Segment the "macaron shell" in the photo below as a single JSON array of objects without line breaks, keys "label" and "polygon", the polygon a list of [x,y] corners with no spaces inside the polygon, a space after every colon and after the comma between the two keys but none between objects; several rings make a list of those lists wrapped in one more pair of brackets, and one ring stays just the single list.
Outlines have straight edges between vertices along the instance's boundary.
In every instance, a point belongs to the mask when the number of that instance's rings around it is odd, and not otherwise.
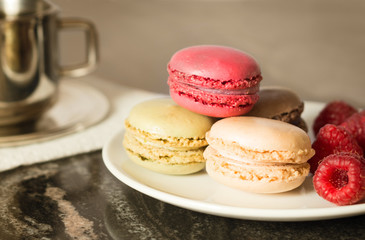
[{"label": "macaron shell", "polygon": [[131,160],[135,163],[143,167],[152,171],[164,174],[173,175],[185,175],[195,173],[200,171],[205,167],[205,163],[198,163],[176,164],[167,164],[154,161],[146,161],[138,156],[129,152],[127,152],[128,155]]},{"label": "macaron shell", "polygon": [[209,133],[208,143],[211,144],[209,139],[219,139],[224,142],[231,143],[236,143],[242,148],[248,150],[261,151],[291,151],[301,155],[303,154],[307,154],[311,155],[314,151],[311,147],[311,142],[309,136],[301,129],[290,124],[275,120],[263,118],[241,116],[243,117],[234,117],[222,119],[214,123]]},{"label": "macaron shell", "polygon": [[233,188],[248,192],[259,193],[277,193],[289,191],[294,189],[300,186],[305,180],[306,176],[302,176],[295,179],[289,182],[277,181],[266,182],[260,181],[245,181],[241,180],[239,176],[236,172],[231,172],[231,174],[223,174],[222,172],[215,170],[214,161],[208,160],[206,164],[206,170],[208,174],[211,178],[217,182],[227,186]]},{"label": "macaron shell", "polygon": [[206,131],[208,131],[214,121],[214,119],[190,111],[178,105],[170,98],[162,98],[160,99],[156,99],[140,103],[133,107],[126,121],[132,126],[145,132],[162,136],[190,138],[204,138]]},{"label": "macaron shell", "polygon": [[213,178],[216,181],[230,187],[245,191],[259,193],[277,193],[291,190],[301,185],[304,181],[309,172],[310,167],[308,163],[296,164],[263,164],[247,163],[233,160],[220,155],[216,150],[209,146],[204,152],[204,156],[207,160],[206,165],[206,170],[209,176]]},{"label": "macaron shell", "polygon": [[301,117],[298,119],[296,119],[290,122],[289,123],[300,128],[306,132],[308,133],[308,127],[306,121],[302,118]]},{"label": "macaron shell", "polygon": [[260,77],[261,71],[255,59],[249,55],[244,53],[243,52],[233,48],[213,45],[203,45],[199,46],[196,46],[185,48],[175,53],[169,61],[169,67],[174,70],[177,70],[186,74],[200,76],[206,78],[216,79],[221,81],[236,80],[250,79],[259,75]]},{"label": "macaron shell", "polygon": [[259,94],[259,99],[251,111],[246,115],[251,116],[270,118],[280,120],[286,122],[290,122],[300,118],[301,113],[303,112],[304,106],[303,102],[296,93],[291,90],[287,88],[272,86],[262,87],[261,86]]}]

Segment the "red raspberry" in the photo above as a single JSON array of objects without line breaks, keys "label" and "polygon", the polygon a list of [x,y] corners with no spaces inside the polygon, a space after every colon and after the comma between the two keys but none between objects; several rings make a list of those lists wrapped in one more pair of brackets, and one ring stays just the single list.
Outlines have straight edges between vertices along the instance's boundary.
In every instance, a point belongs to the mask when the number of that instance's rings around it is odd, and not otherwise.
[{"label": "red raspberry", "polygon": [[315,141],[313,142],[312,147],[315,151],[315,155],[308,161],[311,167],[311,173],[315,173],[319,163],[323,158],[333,153],[347,152],[354,153],[358,154],[362,156],[363,154],[362,148],[360,147],[355,139],[345,128],[331,124],[328,124],[323,127],[320,130]]},{"label": "red raspberry", "polygon": [[362,111],[354,114],[343,122],[341,125],[342,126],[353,135],[362,149],[365,150],[365,110]]},{"label": "red raspberry", "polygon": [[331,124],[338,125],[345,121],[345,120],[353,114],[357,112],[357,110],[353,107],[347,103],[342,101],[335,101],[328,103],[325,107],[319,114],[315,120],[313,126],[313,130],[315,135],[318,133],[319,129],[325,125],[326,124]]},{"label": "red raspberry", "polygon": [[314,187],[319,196],[337,205],[348,205],[356,203],[365,197],[365,162],[364,157],[354,154],[339,153],[341,154],[332,154],[323,159],[316,172],[313,179]]}]

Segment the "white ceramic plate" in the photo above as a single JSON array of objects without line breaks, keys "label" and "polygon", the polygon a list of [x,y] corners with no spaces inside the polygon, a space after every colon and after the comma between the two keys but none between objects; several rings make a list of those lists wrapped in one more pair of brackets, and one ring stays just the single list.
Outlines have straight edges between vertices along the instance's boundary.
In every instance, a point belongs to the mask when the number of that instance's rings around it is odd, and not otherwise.
[{"label": "white ceramic plate", "polygon": [[[182,176],[172,176],[156,173],[143,168],[129,160],[122,146],[123,130],[110,139],[103,149],[103,157],[105,165],[114,176],[127,185],[134,189],[159,200],[184,208],[209,214],[233,218],[270,221],[302,221],[328,219],[359,215],[365,213],[365,202],[349,206],[337,206],[323,199],[317,195],[313,188],[311,175],[308,177],[302,186],[296,189],[285,193],[275,194],[256,194],[248,193],[229,188],[215,182],[203,171],[197,174]],[[325,104],[313,102],[305,102],[305,110],[302,115],[310,128],[315,117]]]}]

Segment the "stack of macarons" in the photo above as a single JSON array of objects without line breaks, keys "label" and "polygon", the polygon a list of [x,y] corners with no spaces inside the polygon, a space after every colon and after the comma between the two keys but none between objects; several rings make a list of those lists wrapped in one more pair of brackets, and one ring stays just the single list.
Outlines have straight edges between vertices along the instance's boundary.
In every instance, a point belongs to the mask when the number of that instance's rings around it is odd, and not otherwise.
[{"label": "stack of macarons", "polygon": [[[291,90],[279,88],[260,90],[260,83],[262,79],[260,67],[253,57],[239,50],[229,47],[210,45],[187,47],[175,53],[171,58],[167,67],[169,75],[168,82],[171,98],[152,100],[136,105],[125,122],[126,130],[123,144],[130,158],[140,165],[154,171],[167,174],[188,174],[196,172],[206,167],[207,173],[215,180],[228,186],[251,192],[271,193],[287,191],[297,187],[303,182],[309,171],[308,159],[314,154],[309,137],[299,126],[305,129],[305,125],[300,116],[303,110],[303,103]],[[265,105],[271,108],[266,110]]]}]

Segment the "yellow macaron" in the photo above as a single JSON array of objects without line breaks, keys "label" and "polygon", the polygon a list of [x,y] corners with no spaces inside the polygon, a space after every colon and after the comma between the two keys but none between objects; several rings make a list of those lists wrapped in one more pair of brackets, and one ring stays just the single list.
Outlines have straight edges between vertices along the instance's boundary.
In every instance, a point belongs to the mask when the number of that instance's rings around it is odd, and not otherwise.
[{"label": "yellow macaron", "polygon": [[205,135],[215,121],[212,118],[195,113],[181,107],[169,98],[161,98],[143,102],[134,106],[125,121],[125,125],[126,131],[124,136],[123,145],[131,160],[140,165],[150,170],[166,174],[173,174],[177,175],[194,173],[204,168],[205,164],[205,160],[203,157],[203,152],[207,145]]}]

